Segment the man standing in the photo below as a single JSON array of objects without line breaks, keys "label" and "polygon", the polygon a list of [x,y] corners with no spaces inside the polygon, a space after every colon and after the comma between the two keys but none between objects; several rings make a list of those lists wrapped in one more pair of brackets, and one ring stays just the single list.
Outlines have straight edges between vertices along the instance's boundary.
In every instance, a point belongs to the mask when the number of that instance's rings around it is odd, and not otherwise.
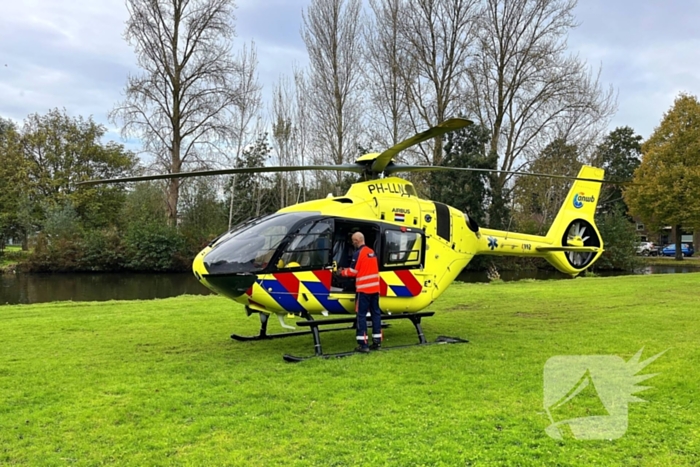
[{"label": "man standing", "polygon": [[371,314],[373,331],[372,336],[373,342],[371,348],[375,350],[380,348],[382,339],[381,326],[381,312],[379,308],[379,300],[380,284],[377,258],[373,250],[365,244],[364,234],[357,232],[352,235],[352,243],[356,249],[350,267],[341,269],[340,273],[342,277],[356,277],[356,305],[357,321],[356,338],[358,346],[354,351],[366,353],[370,351],[368,344],[366,315],[369,310]]}]

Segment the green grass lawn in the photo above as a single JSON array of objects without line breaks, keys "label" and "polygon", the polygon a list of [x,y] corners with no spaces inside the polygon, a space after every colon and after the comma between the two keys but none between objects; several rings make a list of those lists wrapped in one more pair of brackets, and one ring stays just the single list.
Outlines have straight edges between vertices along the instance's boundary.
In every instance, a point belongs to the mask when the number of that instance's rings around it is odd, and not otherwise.
[{"label": "green grass lawn", "polygon": [[[246,318],[241,307],[220,297],[185,297],[152,301],[48,304],[0,307],[0,464],[19,465],[398,465],[599,465],[700,466],[700,274],[590,278],[561,281],[453,285],[431,309],[438,313],[423,324],[430,341],[440,334],[469,338],[471,343],[387,351],[332,360],[312,360],[297,364],[284,363],[282,353],[310,354],[311,336],[263,342],[234,342],[228,336],[232,331],[254,334],[259,326],[257,317]],[[616,355],[628,360],[643,346],[643,359],[669,349],[641,373],[659,373],[642,384],[651,388],[639,394],[647,403],[630,403],[627,434],[616,440],[553,440],[544,431],[550,423],[543,406],[543,368],[550,357],[561,355]],[[387,347],[415,341],[411,323],[400,323],[385,331]],[[355,346],[351,332],[323,334],[324,351],[340,351]]]},{"label": "green grass lawn", "polygon": [[29,255],[30,251],[22,251],[21,247],[16,245],[6,246],[3,252],[0,256],[0,269],[4,268],[8,266],[16,264],[23,259]]}]

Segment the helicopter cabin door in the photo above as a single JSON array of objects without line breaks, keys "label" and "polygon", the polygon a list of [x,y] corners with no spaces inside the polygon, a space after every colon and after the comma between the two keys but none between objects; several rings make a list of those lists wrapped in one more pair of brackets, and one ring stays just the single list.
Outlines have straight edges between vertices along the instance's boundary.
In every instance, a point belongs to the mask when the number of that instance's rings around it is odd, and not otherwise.
[{"label": "helicopter cabin door", "polygon": [[[380,228],[378,224],[364,221],[339,219],[335,219],[335,226],[332,245],[332,262],[337,269],[350,267],[355,250],[352,244],[351,237],[356,232],[361,232],[365,238],[365,244],[371,248],[379,255],[381,244]],[[340,303],[346,312],[354,312],[355,288],[355,279],[333,275],[331,287],[331,299]]]},{"label": "helicopter cabin door", "polygon": [[276,263],[276,269],[275,278],[286,292],[275,298],[280,304],[284,299],[285,309],[293,312],[317,312],[344,313],[345,311],[337,302],[329,299],[332,277],[333,262],[331,257],[334,228],[334,219],[323,218],[309,221],[301,225],[298,229],[282,247]]}]

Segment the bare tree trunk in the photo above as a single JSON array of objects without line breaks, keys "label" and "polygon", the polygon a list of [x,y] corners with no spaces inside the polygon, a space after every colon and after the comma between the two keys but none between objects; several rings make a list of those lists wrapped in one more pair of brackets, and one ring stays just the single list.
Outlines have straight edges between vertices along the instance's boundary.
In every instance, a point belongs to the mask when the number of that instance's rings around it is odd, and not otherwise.
[{"label": "bare tree trunk", "polygon": [[[272,140],[279,165],[295,165],[292,155],[293,142],[296,137],[296,131],[294,117],[294,96],[289,79],[283,75],[275,88],[272,105]],[[277,174],[277,179],[279,183],[280,208],[287,206],[294,197],[293,189],[296,181],[295,173]]]},{"label": "bare tree trunk", "polygon": [[[295,115],[296,127],[294,143],[294,149],[297,155],[296,159],[300,165],[304,166],[306,162],[305,154],[308,146],[309,134],[309,107],[307,97],[308,89],[306,83],[306,78],[302,70],[295,70],[294,74],[295,94]],[[306,171],[301,171],[301,185],[300,192],[302,201],[306,202]],[[298,195],[297,201],[300,199]]]},{"label": "bare tree trunk", "polygon": [[[557,139],[563,139],[583,147],[584,140],[594,141],[601,133],[615,109],[614,97],[611,90],[603,92],[597,79],[593,79],[585,63],[576,57],[568,55],[566,41],[568,31],[575,26],[573,11],[577,0],[486,0],[478,21],[477,52],[468,72],[470,89],[466,103],[471,113],[479,119],[480,123],[491,130],[491,150],[499,155],[501,171],[516,170],[540,153],[548,144]],[[502,188],[509,176],[503,172],[497,179]]]},{"label": "bare tree trunk", "polygon": [[[408,70],[416,76],[404,75],[404,82],[408,85],[409,113],[415,132],[440,123],[458,112],[462,90],[462,85],[470,59],[474,20],[477,10],[477,0],[416,0],[406,6],[401,15],[403,49],[409,58],[411,66]],[[439,166],[442,160],[442,137],[438,137],[431,141],[431,149],[422,153],[426,163]]]},{"label": "bare tree trunk", "polygon": [[231,224],[233,220],[233,201],[236,197],[236,177],[235,173],[231,179],[231,196],[229,196],[228,215],[228,229],[231,230]]},{"label": "bare tree trunk", "polygon": [[[261,89],[257,76],[258,59],[255,43],[251,41],[250,48],[245,45],[238,55],[237,61],[240,65],[238,72],[240,83],[241,99],[231,112],[233,121],[232,125],[233,155],[227,158],[228,165],[238,166],[244,149],[249,144],[253,142],[255,138],[256,130],[251,127],[253,121],[260,112],[262,104]],[[229,216],[228,225],[231,230],[234,215],[235,189],[236,178],[234,174],[232,178],[229,207]]]},{"label": "bare tree trunk", "polygon": [[402,0],[369,0],[374,16],[373,21],[366,30],[365,42],[366,46],[365,55],[366,64],[365,77],[369,91],[369,102],[373,109],[369,116],[371,123],[369,130],[371,138],[385,148],[395,145],[415,132],[407,115],[407,82],[412,80],[415,72],[410,55],[402,50],[401,27],[402,12],[406,7]]},{"label": "bare tree trunk", "polygon": [[[168,215],[168,222],[171,227],[176,227],[178,224],[178,208],[180,185],[180,179],[175,178],[169,180],[167,185]],[[182,162],[180,156],[180,143],[181,139],[177,136],[177,130],[173,140],[170,165],[172,173],[180,173]]]},{"label": "bare tree trunk", "polygon": [[[145,150],[155,156],[155,164],[167,173],[179,173],[185,164],[208,165],[207,155],[217,146],[212,143],[231,137],[229,110],[246,98],[240,87],[239,65],[230,54],[230,42],[234,35],[233,12],[235,5],[233,0],[175,0],[163,1],[141,0],[125,0],[130,15],[125,34],[127,41],[134,47],[142,73],[130,76],[125,90],[126,98],[113,109],[110,115],[111,122],[123,124],[122,135],[139,137]],[[180,182],[172,178],[167,187],[168,218],[172,226],[177,224]]]},{"label": "bare tree trunk", "polygon": [[[357,143],[362,131],[362,113],[360,97],[360,91],[362,47],[361,40],[362,33],[361,4],[360,0],[313,0],[303,16],[302,34],[309,56],[309,84],[314,91],[308,95],[315,138],[314,142],[319,154],[324,155],[325,161],[335,164],[342,164],[349,161],[356,150]],[[338,172],[335,176],[338,184],[342,179],[342,173]]]}]

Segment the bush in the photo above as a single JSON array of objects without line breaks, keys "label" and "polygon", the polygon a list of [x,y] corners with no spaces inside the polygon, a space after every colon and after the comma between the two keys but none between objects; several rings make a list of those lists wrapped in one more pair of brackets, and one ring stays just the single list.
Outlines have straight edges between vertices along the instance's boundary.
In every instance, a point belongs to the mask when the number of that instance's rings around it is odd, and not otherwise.
[{"label": "bush", "polygon": [[86,233],[82,240],[82,255],[80,261],[80,269],[86,271],[117,271],[124,268],[126,256],[126,249],[119,232],[114,229],[106,230],[93,230]]},{"label": "bush", "polygon": [[134,224],[128,228],[125,240],[128,259],[126,263],[126,268],[138,271],[180,271],[188,268],[190,260],[183,255],[185,244],[183,237],[173,228],[160,224]]},{"label": "bush", "polygon": [[610,213],[597,216],[596,221],[597,226],[603,239],[605,251],[592,268],[596,270],[625,270],[630,271],[640,267],[640,260],[636,254],[636,233],[635,226],[625,215],[618,211],[615,211]]},{"label": "bush", "polygon": [[140,271],[187,271],[190,267],[192,257],[185,252],[185,240],[176,230],[164,225],[152,224],[136,224],[130,228],[125,236],[115,229],[88,231],[81,235],[74,235],[70,237],[52,238],[42,233],[37,236],[35,248],[23,265],[22,269],[32,272],[81,272],[129,270]]},{"label": "bush", "polygon": [[23,267],[32,272],[73,272],[80,271],[80,262],[82,255],[82,249],[79,237],[76,236],[51,239],[45,233],[41,233],[37,236],[35,246],[33,251],[29,256]]}]

